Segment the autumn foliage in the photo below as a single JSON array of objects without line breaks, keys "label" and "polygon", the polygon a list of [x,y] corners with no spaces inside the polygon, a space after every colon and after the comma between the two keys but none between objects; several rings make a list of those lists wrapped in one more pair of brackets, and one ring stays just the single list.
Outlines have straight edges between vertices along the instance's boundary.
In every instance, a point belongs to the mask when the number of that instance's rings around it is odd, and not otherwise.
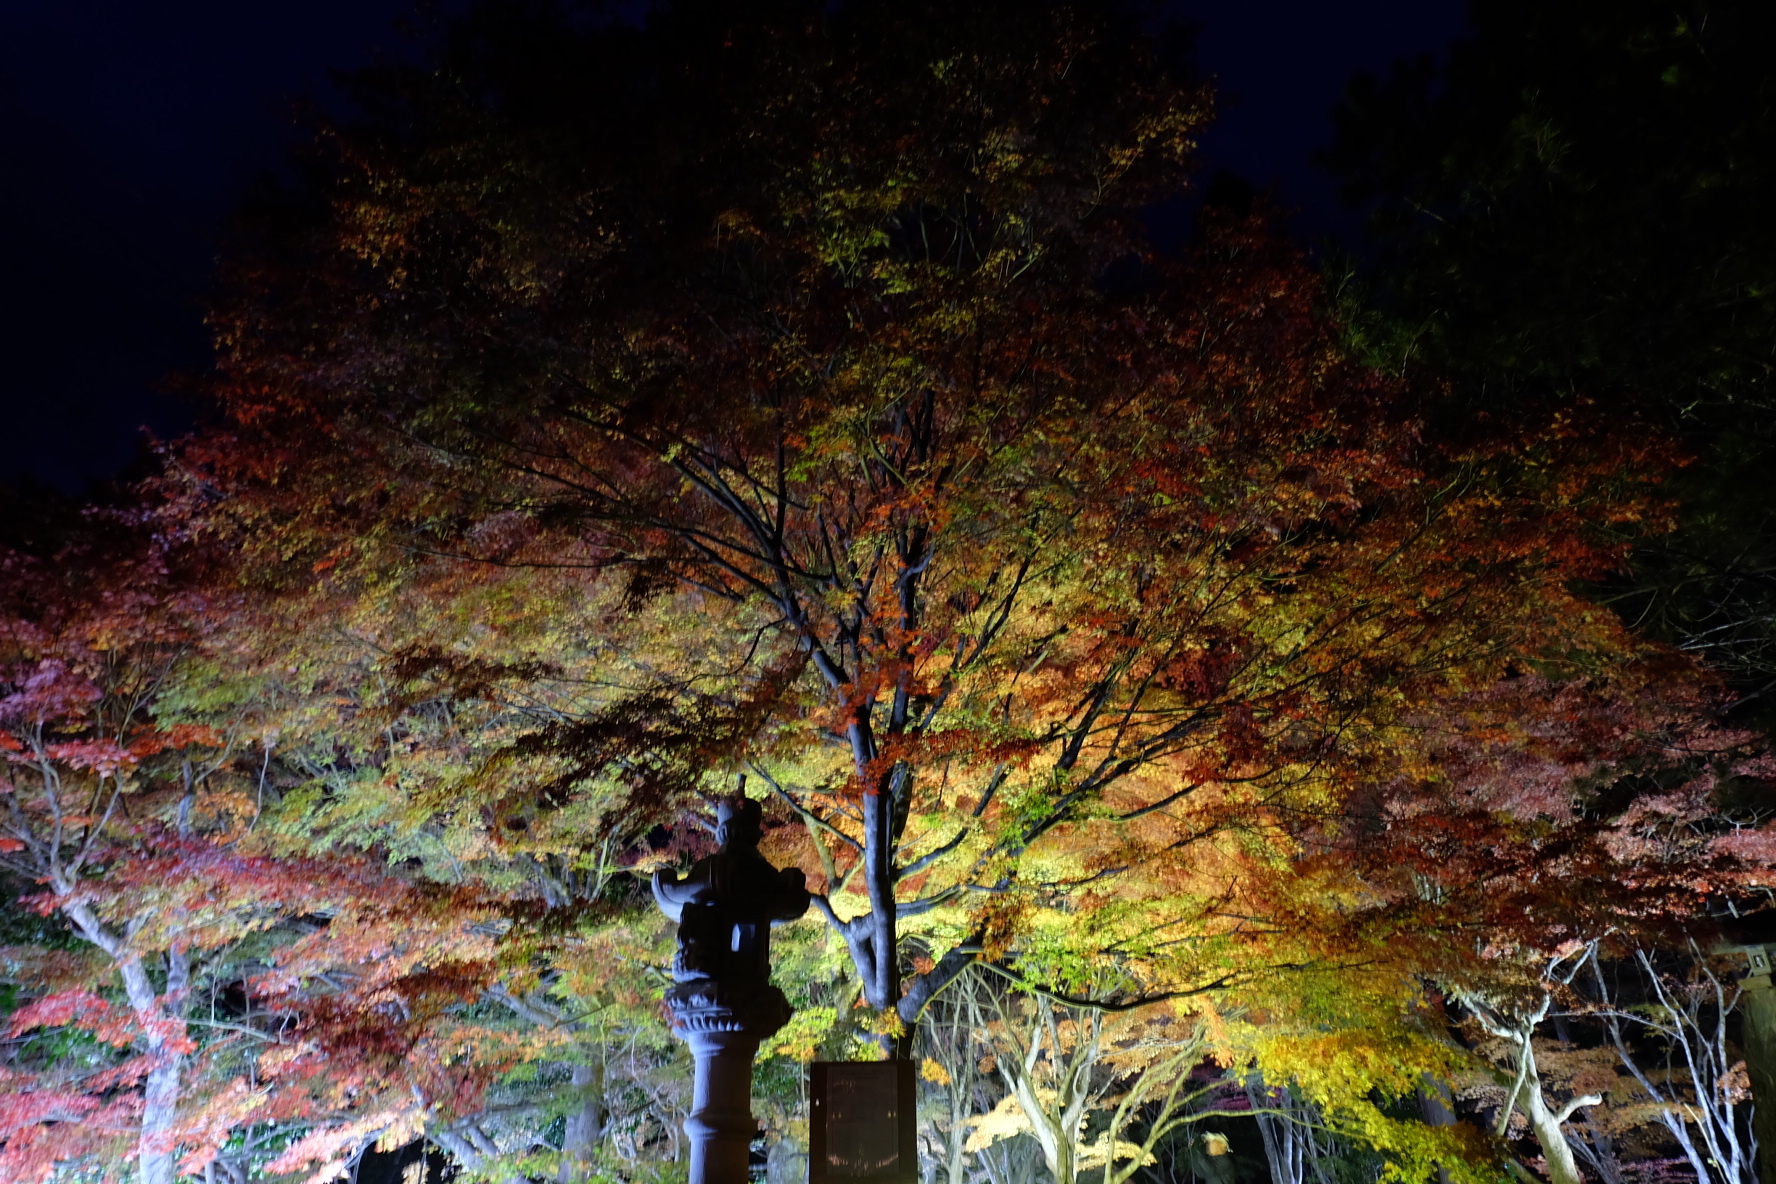
[{"label": "autumn foliage", "polygon": [[1548,991],[1545,967],[1577,949],[1690,941],[1722,900],[1753,908],[1769,887],[1768,839],[1740,791],[1766,774],[1753,736],[1724,727],[1707,673],[1639,636],[1588,593],[1665,514],[1656,479],[1674,452],[1582,408],[1515,418],[1453,415],[1440,385],[1385,378],[1349,356],[1311,266],[1257,211],[1206,203],[1187,248],[1162,252],[1148,233],[1155,206],[1188,194],[1212,95],[1120,4],[665,7],[643,26],[581,24],[548,7],[476,9],[430,71],[392,66],[357,79],[367,118],[323,131],[307,190],[259,210],[217,308],[219,425],[169,448],[124,550],[14,561],[2,737],[14,773],[2,846],[31,906],[69,926],[66,948],[17,953],[11,1035],[76,1029],[109,1049],[89,1071],[20,1054],[6,1070],[2,1165],[37,1181],[61,1163],[139,1161],[141,1172],[340,1172],[371,1148],[427,1137],[472,1171],[586,1179],[674,1152],[683,1078],[658,1024],[663,932],[635,876],[704,849],[694,816],[737,782],[768,803],[767,855],[807,872],[820,915],[783,939],[779,974],[801,1011],[770,1056],[918,1055],[947,1098],[946,1164],[1036,1138],[1053,1179],[1126,1180],[1208,1114],[1289,1105],[1404,1178],[1439,1169],[1473,1179],[1502,1148],[1475,1128],[1401,1118],[1396,1102],[1475,1067],[1449,1025]]}]

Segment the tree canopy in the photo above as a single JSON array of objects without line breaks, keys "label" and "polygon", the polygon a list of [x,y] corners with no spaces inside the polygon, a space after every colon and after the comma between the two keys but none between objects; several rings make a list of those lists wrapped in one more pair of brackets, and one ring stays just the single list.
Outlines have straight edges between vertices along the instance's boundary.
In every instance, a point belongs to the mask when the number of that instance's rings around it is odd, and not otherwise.
[{"label": "tree canopy", "polygon": [[[321,130],[296,187],[262,195],[243,223],[216,306],[218,424],[170,448],[127,533],[148,567],[73,550],[20,585],[9,654],[10,866],[44,883],[35,903],[103,953],[77,999],[39,968],[11,1032],[83,1025],[135,1050],[68,1092],[54,1056],[9,1075],[5,1152],[23,1176],[106,1153],[69,1141],[68,1116],[104,1097],[147,1180],[187,1171],[334,1173],[421,1135],[484,1178],[639,1179],[676,1156],[684,1077],[658,1019],[665,934],[640,877],[706,850],[704,804],[737,787],[767,803],[766,854],[806,872],[819,912],[774,947],[799,1014],[760,1066],[779,1147],[805,1118],[789,1072],[808,1057],[914,1056],[947,1108],[944,1162],[1008,1165],[1029,1139],[1055,1184],[1092,1170],[1122,1182],[1229,1106],[1364,1148],[1391,1177],[1481,1179],[1508,1149],[1469,1124],[1421,1122],[1401,1106],[1514,1056],[1500,1134],[1521,1105],[1559,1184],[1575,1172],[1530,1039],[1579,954],[1677,947],[1708,930],[1712,898],[1754,910],[1768,897],[1768,838],[1741,790],[1766,775],[1754,734],[1726,727],[1710,672],[1630,627],[1593,593],[1671,519],[1658,482],[1681,458],[1663,438],[1566,400],[1503,415],[1361,355],[1310,263],[1257,211],[1205,202],[1185,248],[1162,252],[1148,233],[1155,206],[1190,193],[1212,96],[1154,14],[1109,0],[954,4],[665,4],[633,24],[544,3],[477,5],[426,67],[382,66],[352,80],[361,114]],[[191,1000],[197,955],[213,966],[212,1051]],[[120,975],[136,1018],[105,1027],[104,976]],[[1493,1057],[1475,1016],[1522,1039]]]}]

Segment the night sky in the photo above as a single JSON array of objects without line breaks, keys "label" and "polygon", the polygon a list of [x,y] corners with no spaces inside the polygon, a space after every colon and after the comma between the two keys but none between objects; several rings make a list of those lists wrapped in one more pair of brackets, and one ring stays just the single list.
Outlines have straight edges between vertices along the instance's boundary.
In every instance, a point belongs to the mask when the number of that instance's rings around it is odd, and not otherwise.
[{"label": "night sky", "polygon": [[[297,100],[338,109],[328,71],[419,53],[406,30],[414,0],[253,0],[249,3],[197,3],[186,0],[0,0],[0,124],[6,136],[0,174],[0,417],[8,445],[0,451],[0,482],[32,478],[71,493],[119,471],[138,453],[142,427],[165,436],[188,426],[191,412],[168,389],[167,374],[202,370],[208,356],[201,314],[219,232],[251,178],[276,169],[299,132]],[[1329,111],[1351,73],[1383,70],[1398,57],[1442,51],[1464,28],[1463,0],[1176,0],[1176,8],[1199,24],[1198,59],[1223,87],[1224,116],[1203,144],[1210,161],[1260,186],[1274,185],[1305,242],[1350,233],[1356,227],[1310,159],[1330,137]]]}]

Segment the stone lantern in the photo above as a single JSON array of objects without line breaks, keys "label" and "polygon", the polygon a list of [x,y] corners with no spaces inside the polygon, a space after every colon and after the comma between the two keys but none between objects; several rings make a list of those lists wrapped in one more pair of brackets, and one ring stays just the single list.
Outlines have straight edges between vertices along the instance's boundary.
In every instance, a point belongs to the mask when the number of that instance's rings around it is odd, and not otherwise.
[{"label": "stone lantern", "polygon": [[746,1184],[749,1147],[758,1127],[750,1111],[753,1058],[761,1041],[781,1028],[793,1013],[782,991],[770,982],[769,939],[771,924],[800,918],[811,901],[800,869],[776,869],[758,853],[762,813],[758,803],[741,797],[718,803],[716,833],[720,850],[694,864],[683,881],[668,871],[655,872],[652,891],[662,912],[679,925],[672,971],[674,986],[665,994],[673,1033],[690,1047],[695,1063],[692,1108],[683,1126],[691,1146],[689,1184]]},{"label": "stone lantern", "polygon": [[[1741,1043],[1744,1051],[1753,1101],[1753,1131],[1758,1143],[1758,1171],[1761,1184],[1776,1184],[1776,989],[1772,988],[1772,945],[1746,941],[1752,935],[1742,932],[1736,935],[1743,944],[1717,946],[1714,952],[1736,954],[1744,959],[1745,974],[1739,981],[1739,1007],[1742,1017]],[[1741,922],[1737,929],[1768,928],[1767,917],[1760,917],[1751,922]]]}]

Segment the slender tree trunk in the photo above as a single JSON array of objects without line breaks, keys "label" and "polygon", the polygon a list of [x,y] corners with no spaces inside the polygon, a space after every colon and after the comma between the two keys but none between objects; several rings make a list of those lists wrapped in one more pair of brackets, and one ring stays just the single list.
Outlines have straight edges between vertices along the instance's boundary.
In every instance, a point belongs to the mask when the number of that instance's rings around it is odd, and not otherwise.
[{"label": "slender tree trunk", "polygon": [[142,1184],[173,1184],[176,1178],[175,1151],[165,1140],[176,1120],[179,1079],[179,1066],[177,1062],[154,1069],[147,1077],[144,1108],[139,1148],[139,1160]]},{"label": "slender tree trunk", "polygon": [[1024,1077],[1014,1089],[1021,1107],[1032,1120],[1032,1130],[1055,1184],[1076,1184],[1077,1172],[1075,1151],[1076,1137],[1066,1129],[1065,1113],[1049,1115],[1034,1091],[1034,1084]]},{"label": "slender tree trunk", "polygon": [[448,1152],[465,1169],[472,1172],[479,1168],[483,1157],[477,1148],[468,1141],[463,1135],[453,1131],[440,1130],[431,1133],[429,1137]]},{"label": "slender tree trunk", "polygon": [[604,1087],[602,1065],[575,1064],[572,1070],[572,1084],[581,1104],[579,1109],[569,1114],[563,1136],[560,1184],[577,1184],[591,1179],[594,1172],[594,1155],[604,1128]]},{"label": "slender tree trunk", "polygon": [[[1000,1075],[1028,1121],[1055,1184],[1077,1184],[1079,1138],[1087,1112],[1096,1100],[1090,1093],[1090,1075],[1097,1062],[1100,1032],[1094,1027],[1087,1033],[1085,1021],[1081,1021],[1073,1050],[1063,1049],[1051,1003],[1039,996],[1030,1017],[1030,1036],[1018,1055],[996,1057]],[[1037,1076],[1046,1037],[1053,1070],[1052,1100],[1045,1100]],[[1011,1019],[1002,1012],[1009,1030]]]},{"label": "slender tree trunk", "polygon": [[1551,1184],[1584,1184],[1571,1148],[1562,1126],[1578,1107],[1601,1104],[1601,1097],[1592,1095],[1576,1098],[1557,1113],[1550,1108],[1544,1095],[1531,1039],[1535,1021],[1531,1021],[1514,1034],[1518,1041],[1519,1074],[1514,1101],[1524,1114],[1542,1151]]},{"label": "slender tree trunk", "polygon": [[[1457,1120],[1453,1107],[1453,1098],[1448,1084],[1423,1073],[1417,1094],[1422,1120],[1428,1126],[1439,1128],[1453,1126]],[[1437,1174],[1438,1184],[1452,1184],[1448,1169],[1440,1165]]]},{"label": "slender tree trunk", "polygon": [[1505,1135],[1513,1107],[1522,1110],[1540,1147],[1552,1184],[1584,1184],[1562,1126],[1580,1108],[1603,1103],[1600,1095],[1577,1096],[1556,1112],[1548,1103],[1542,1087],[1532,1042],[1534,1031],[1547,1016],[1553,1002],[1551,994],[1543,993],[1539,1006],[1531,1014],[1500,1012],[1480,998],[1464,998],[1473,1015],[1489,1033],[1516,1046],[1517,1072],[1500,1115],[1498,1134]]},{"label": "slender tree trunk", "polygon": [[950,1093],[950,1135],[947,1143],[944,1168],[948,1184],[968,1184],[968,1164],[966,1146],[968,1120],[972,1115],[972,1109],[959,1083],[953,1083]]},{"label": "slender tree trunk", "polygon": [[139,958],[124,962],[120,968],[127,997],[144,1028],[146,1052],[156,1062],[145,1078],[143,1118],[137,1151],[141,1184],[175,1184],[177,1149],[171,1145],[170,1134],[176,1122],[183,1054],[173,1051],[173,1040],[184,1033],[171,1030],[182,1027],[182,998],[189,979],[189,961],[183,953],[168,953],[167,1003],[159,999]]},{"label": "slender tree trunk", "polygon": [[[429,1133],[427,1137],[453,1156],[463,1167],[471,1172],[483,1171],[488,1163],[500,1156],[501,1152],[495,1141],[473,1123],[466,1123],[453,1130],[439,1130]],[[511,1172],[506,1172],[494,1177],[501,1184],[524,1184],[525,1177]]]},{"label": "slender tree trunk", "polygon": [[1542,1151],[1552,1184],[1584,1184],[1573,1155],[1562,1129],[1562,1121],[1546,1104],[1540,1089],[1540,1084],[1532,1070],[1522,1100],[1523,1108]]},{"label": "slender tree trunk", "polygon": [[[868,1004],[885,1019],[897,1013],[898,991],[897,909],[895,897],[893,775],[874,768],[877,750],[872,729],[866,717],[852,724],[849,731],[856,771],[862,788],[864,882],[871,909],[865,930],[852,950]],[[878,1041],[887,1057],[905,1056],[910,1048],[910,1034],[883,1030]]]},{"label": "slender tree trunk", "polygon": [[175,1125],[184,1054],[176,1050],[176,1042],[184,1036],[185,995],[190,979],[190,957],[177,949],[166,953],[167,978],[165,995],[157,994],[139,953],[131,949],[127,939],[107,928],[88,904],[70,906],[65,912],[83,938],[107,953],[117,965],[127,1000],[141,1028],[144,1051],[152,1062],[144,1083],[144,1107],[137,1152],[140,1184],[175,1184],[177,1153],[170,1136]]},{"label": "slender tree trunk", "polygon": [[[957,1004],[952,1003],[947,1025],[927,1029],[932,1056],[946,1071],[948,1078],[945,1091],[949,1120],[947,1138],[940,1143],[939,1175],[944,1184],[967,1184],[970,1164],[966,1144],[969,1132],[968,1121],[975,1111],[975,1062],[973,1044],[975,1029],[963,1021]],[[968,983],[971,989],[978,984]]]},{"label": "slender tree trunk", "polygon": [[1263,1112],[1274,1104],[1260,1073],[1254,1071],[1247,1076],[1244,1085],[1246,1095],[1261,1135],[1272,1184],[1303,1184],[1305,1157],[1299,1134],[1287,1117]]}]

